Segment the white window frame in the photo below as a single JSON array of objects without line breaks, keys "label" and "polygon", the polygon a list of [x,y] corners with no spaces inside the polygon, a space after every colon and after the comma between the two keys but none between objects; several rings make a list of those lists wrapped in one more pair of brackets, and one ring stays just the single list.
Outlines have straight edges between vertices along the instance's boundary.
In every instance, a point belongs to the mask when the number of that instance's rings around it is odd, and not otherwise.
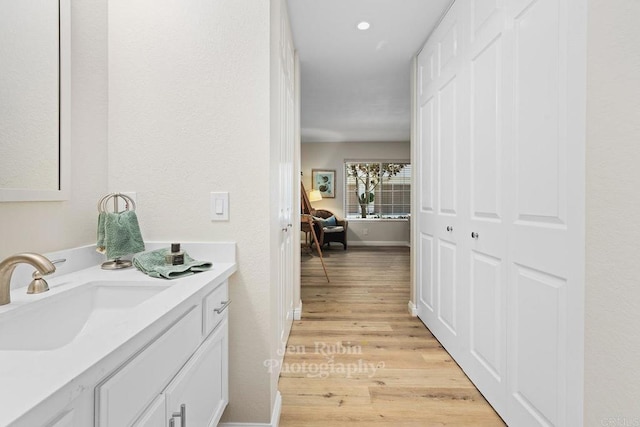
[{"label": "white window frame", "polygon": [[[410,160],[402,159],[403,160],[387,159],[364,160],[362,159],[344,159],[342,167],[343,179],[343,212],[346,219],[360,221],[407,221],[411,214],[411,188],[413,184],[411,174],[408,178],[407,184],[409,185],[409,198],[408,202],[402,204],[408,206],[409,212],[396,215],[382,214],[373,212],[372,216],[367,216],[366,218],[362,218],[360,214],[355,214],[349,211],[349,205],[348,201],[349,193],[348,182],[349,176],[346,168],[348,163],[387,163],[404,164],[409,165],[410,172],[413,173]],[[384,182],[388,180],[386,177],[380,185],[380,186],[384,186]],[[375,201],[371,203],[372,208],[376,203]],[[379,186],[377,190],[382,188]]]}]

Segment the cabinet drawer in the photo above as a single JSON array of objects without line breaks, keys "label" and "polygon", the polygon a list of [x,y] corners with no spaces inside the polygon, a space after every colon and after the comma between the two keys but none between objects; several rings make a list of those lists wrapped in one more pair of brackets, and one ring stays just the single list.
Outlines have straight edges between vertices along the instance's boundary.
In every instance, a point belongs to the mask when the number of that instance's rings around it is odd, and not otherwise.
[{"label": "cabinet drawer", "polygon": [[131,425],[149,403],[158,395],[187,360],[200,343],[201,335],[201,314],[199,306],[194,306],[179,320],[164,333],[108,379],[96,388],[96,404],[98,413],[96,418],[99,427],[119,427]]},{"label": "cabinet drawer", "polygon": [[229,304],[228,289],[228,282],[226,281],[219,286],[204,298],[203,311],[203,335],[206,336],[213,331],[224,317]]}]

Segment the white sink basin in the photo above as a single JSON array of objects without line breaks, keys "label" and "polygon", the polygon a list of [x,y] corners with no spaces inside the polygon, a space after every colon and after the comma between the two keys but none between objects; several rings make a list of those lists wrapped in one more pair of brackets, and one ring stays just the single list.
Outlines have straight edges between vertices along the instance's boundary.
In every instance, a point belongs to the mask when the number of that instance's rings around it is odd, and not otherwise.
[{"label": "white sink basin", "polygon": [[170,286],[153,282],[105,282],[95,281],[50,296],[44,297],[40,300],[29,303],[0,315],[0,351],[41,351],[52,350],[65,346],[78,337],[89,333],[96,328],[108,322],[112,323],[143,302],[158,294]]}]

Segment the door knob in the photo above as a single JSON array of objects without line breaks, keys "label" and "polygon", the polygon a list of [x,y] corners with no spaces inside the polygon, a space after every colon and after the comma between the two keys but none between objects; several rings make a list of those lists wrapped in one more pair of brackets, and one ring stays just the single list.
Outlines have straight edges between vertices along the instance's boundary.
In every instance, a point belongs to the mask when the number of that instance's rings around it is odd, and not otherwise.
[{"label": "door knob", "polygon": [[447,225],[446,230],[449,232],[453,231],[453,227],[452,226],[448,226]]},{"label": "door knob", "polygon": [[476,232],[472,232],[471,235],[472,238],[477,239],[479,238],[479,234]]}]

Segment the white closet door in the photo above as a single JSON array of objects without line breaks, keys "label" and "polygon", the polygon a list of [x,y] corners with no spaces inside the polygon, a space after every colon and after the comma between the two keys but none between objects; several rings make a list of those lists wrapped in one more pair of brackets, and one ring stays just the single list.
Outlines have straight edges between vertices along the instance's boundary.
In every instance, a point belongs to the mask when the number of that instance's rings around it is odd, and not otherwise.
[{"label": "white closet door", "polygon": [[470,50],[467,62],[470,73],[470,88],[468,102],[470,106],[469,149],[469,232],[465,237],[469,240],[469,248],[465,253],[469,271],[469,303],[467,317],[469,321],[469,334],[466,348],[470,356],[464,370],[498,412],[502,413],[506,407],[506,355],[507,271],[507,228],[509,205],[504,199],[507,194],[509,146],[506,136],[509,113],[505,108],[511,94],[504,67],[508,46],[504,33],[505,8],[503,0],[476,0],[466,3],[470,14]]},{"label": "white closet door", "polygon": [[582,424],[582,388],[584,317],[584,136],[586,32],[586,0],[457,0],[418,56],[417,113],[417,253],[417,313],[510,426],[565,426]]},{"label": "white closet door", "polygon": [[[460,219],[466,209],[466,195],[461,191],[466,169],[463,162],[466,141],[461,127],[465,125],[465,112],[467,107],[462,97],[466,87],[465,77],[460,74],[466,27],[455,12],[447,15],[418,59],[419,94],[418,99],[418,148],[421,173],[419,177],[421,190],[418,217],[420,270],[418,274],[419,287],[417,307],[419,315],[428,325],[430,330],[454,357],[464,357],[461,338],[465,333],[467,325],[463,317],[466,293],[461,287],[465,282],[466,269],[463,263],[461,243],[463,238]],[[451,11],[460,9],[455,3]]]},{"label": "white closet door", "polygon": [[416,174],[417,192],[417,211],[414,215],[416,223],[417,239],[416,238],[417,260],[417,299],[416,304],[419,317],[427,324],[435,322],[437,299],[435,277],[436,270],[435,259],[435,247],[436,195],[435,177],[436,173],[436,145],[435,140],[437,132],[436,113],[436,99],[432,90],[438,61],[436,43],[430,40],[417,58],[417,108],[416,115],[417,127],[416,150],[417,158],[413,161],[419,165],[414,170]]},{"label": "white closet door", "polygon": [[513,216],[509,228],[511,261],[509,267],[508,333],[509,423],[520,426],[556,426],[579,425],[576,421],[580,411],[568,418],[571,399],[582,394],[580,377],[572,377],[572,364],[581,365],[582,312],[581,308],[584,262],[580,255],[583,250],[584,172],[584,121],[580,116],[582,95],[568,96],[581,93],[584,69],[579,66],[584,46],[580,24],[571,27],[572,20],[584,13],[583,2],[571,0],[514,0],[509,3],[508,14],[514,42],[513,81],[514,95],[512,183]]},{"label": "white closet door", "polygon": [[[278,95],[277,112],[279,125],[278,130],[278,186],[277,190],[279,222],[279,245],[277,254],[278,270],[277,297],[277,333],[278,347],[276,353],[282,358],[293,320],[294,254],[294,226],[294,195],[297,188],[294,184],[298,178],[294,176],[295,91],[294,73],[295,61],[294,57],[295,53],[286,8],[281,9],[280,26],[278,72]],[[283,1],[280,6],[284,5]]]}]

